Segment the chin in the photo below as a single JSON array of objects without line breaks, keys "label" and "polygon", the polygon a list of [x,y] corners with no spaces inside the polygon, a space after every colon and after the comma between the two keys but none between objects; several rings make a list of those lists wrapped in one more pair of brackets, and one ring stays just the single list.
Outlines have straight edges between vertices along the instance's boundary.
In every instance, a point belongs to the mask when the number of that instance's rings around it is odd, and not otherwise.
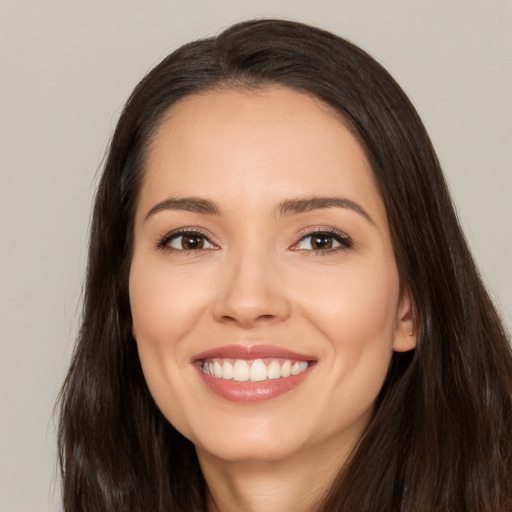
[{"label": "chin", "polygon": [[264,436],[254,430],[252,431],[239,432],[235,433],[229,430],[229,436],[221,435],[215,438],[211,437],[205,442],[197,441],[196,446],[199,456],[203,453],[226,462],[235,463],[266,463],[284,461],[301,451],[301,443],[294,443],[287,439],[280,436]]}]

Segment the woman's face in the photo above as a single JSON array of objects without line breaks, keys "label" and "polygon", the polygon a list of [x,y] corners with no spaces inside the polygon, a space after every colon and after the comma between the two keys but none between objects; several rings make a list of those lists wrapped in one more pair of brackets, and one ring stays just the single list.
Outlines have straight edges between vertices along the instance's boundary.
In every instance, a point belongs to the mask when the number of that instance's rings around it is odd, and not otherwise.
[{"label": "woman's face", "polygon": [[384,206],[377,190],[368,161],[357,140],[326,106],[302,93],[278,87],[252,91],[223,90],[189,96],[172,107],[157,130],[150,147],[136,212],[134,250],[129,283],[134,334],[148,387],[165,417],[197,446],[198,453],[227,461],[277,461],[301,454],[349,452],[367,424],[386,375],[392,352],[412,349],[410,300],[399,295],[399,280]]}]

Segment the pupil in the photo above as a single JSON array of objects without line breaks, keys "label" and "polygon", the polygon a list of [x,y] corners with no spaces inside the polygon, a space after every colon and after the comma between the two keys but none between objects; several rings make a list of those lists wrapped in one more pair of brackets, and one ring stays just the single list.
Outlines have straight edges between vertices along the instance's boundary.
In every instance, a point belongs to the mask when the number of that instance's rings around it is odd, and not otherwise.
[{"label": "pupil", "polygon": [[330,236],[326,235],[318,235],[314,237],[312,241],[312,245],[314,249],[330,249],[332,246],[332,239]]},{"label": "pupil", "polygon": [[201,249],[203,246],[203,240],[200,236],[194,235],[184,235],[182,241],[182,246],[186,249]]}]

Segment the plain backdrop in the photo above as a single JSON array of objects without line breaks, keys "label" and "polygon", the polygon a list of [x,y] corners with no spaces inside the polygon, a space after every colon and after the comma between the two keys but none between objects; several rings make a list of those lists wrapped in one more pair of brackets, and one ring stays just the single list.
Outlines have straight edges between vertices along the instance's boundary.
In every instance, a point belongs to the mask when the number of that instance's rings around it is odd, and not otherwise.
[{"label": "plain backdrop", "polygon": [[430,133],[448,179],[461,220],[478,265],[510,329],[512,322],[512,41],[512,0],[250,0],[24,0],[0,0],[0,88],[1,328],[0,381],[1,385],[0,512],[59,511],[59,489],[56,474],[55,425],[51,412],[68,363],[79,318],[79,299],[85,263],[90,207],[104,152],[123,104],[133,87],[151,67],[176,47],[192,39],[214,34],[231,23],[253,17],[282,17],[313,23],[346,37],[374,55],[396,78],[415,104]]}]

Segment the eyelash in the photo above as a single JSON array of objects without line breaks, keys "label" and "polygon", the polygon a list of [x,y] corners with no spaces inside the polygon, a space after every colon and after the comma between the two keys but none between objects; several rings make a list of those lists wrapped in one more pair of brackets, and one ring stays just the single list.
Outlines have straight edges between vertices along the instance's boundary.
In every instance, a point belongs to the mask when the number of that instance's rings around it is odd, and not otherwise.
[{"label": "eyelash", "polygon": [[293,245],[295,246],[306,240],[315,236],[325,236],[331,238],[340,244],[338,247],[331,248],[323,250],[299,249],[299,248],[293,250],[304,252],[306,254],[314,257],[323,256],[347,250],[353,247],[353,240],[345,233],[339,230],[332,228],[324,228],[318,227],[303,233],[298,234],[300,240]]},{"label": "eyelash", "polygon": [[[302,252],[314,256],[322,256],[347,250],[353,247],[353,241],[347,234],[339,230],[331,228],[315,228],[305,233],[299,233],[299,240],[292,245],[292,250]],[[182,228],[173,231],[161,237],[157,244],[157,248],[171,252],[181,253],[187,255],[194,254],[206,250],[214,250],[220,248],[210,240],[209,236],[200,229],[192,228]],[[198,237],[202,238],[208,243],[212,245],[214,249],[209,248],[189,249],[177,249],[169,246],[170,242],[177,238],[187,235],[193,237]],[[293,248],[308,239],[315,236],[325,236],[331,238],[340,244],[338,247],[321,250]]]},{"label": "eyelash", "polygon": [[211,241],[208,235],[198,228],[192,227],[190,228],[181,228],[168,233],[161,238],[157,244],[157,248],[171,252],[179,253],[187,255],[196,254],[201,251],[206,250],[213,250],[211,249],[178,249],[174,248],[169,245],[174,239],[185,236],[198,237],[202,238],[216,249],[219,247]]}]

